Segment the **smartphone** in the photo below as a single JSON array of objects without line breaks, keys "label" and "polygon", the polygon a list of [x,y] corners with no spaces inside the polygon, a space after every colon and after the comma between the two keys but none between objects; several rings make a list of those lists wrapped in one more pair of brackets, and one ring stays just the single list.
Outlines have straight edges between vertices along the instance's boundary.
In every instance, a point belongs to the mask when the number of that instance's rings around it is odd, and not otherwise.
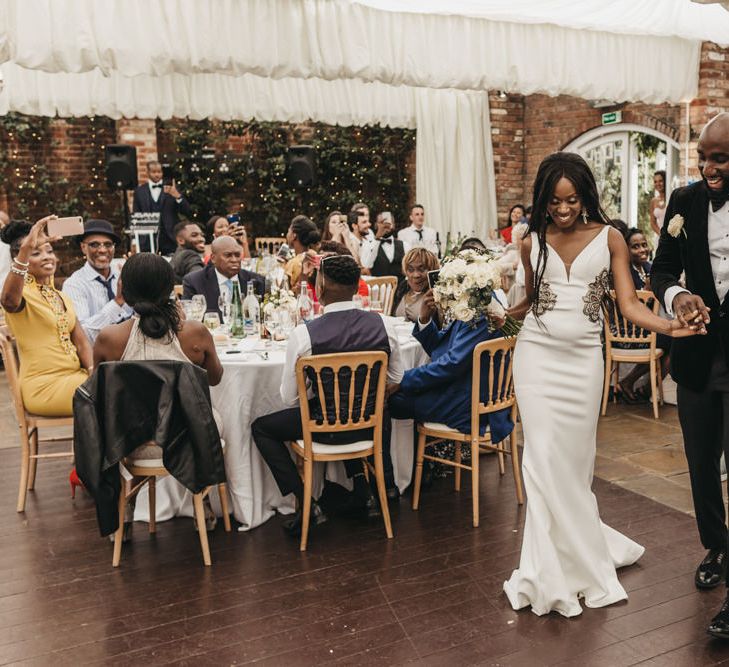
[{"label": "smartphone", "polygon": [[433,289],[438,280],[440,271],[438,270],[432,270],[427,273],[429,288]]},{"label": "smartphone", "polygon": [[81,216],[69,217],[58,218],[54,220],[50,220],[47,225],[47,232],[50,237],[65,237],[82,235],[84,232],[83,220]]},{"label": "smartphone", "polygon": [[236,226],[240,225],[240,215],[236,214],[231,214],[226,216],[227,221],[228,221],[231,226]]}]

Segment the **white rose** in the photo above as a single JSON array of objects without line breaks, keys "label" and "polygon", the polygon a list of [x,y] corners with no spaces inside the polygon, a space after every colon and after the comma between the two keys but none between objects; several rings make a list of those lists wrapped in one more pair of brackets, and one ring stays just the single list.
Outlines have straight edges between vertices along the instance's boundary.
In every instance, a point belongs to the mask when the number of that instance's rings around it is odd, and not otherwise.
[{"label": "white rose", "polygon": [[460,321],[467,322],[471,321],[475,315],[475,311],[464,303],[457,303],[453,309],[453,314],[456,319]]},{"label": "white rose", "polygon": [[683,232],[685,237],[687,233],[683,230],[684,224],[684,218],[679,214],[675,214],[671,219],[668,224],[667,229],[668,234],[675,238],[683,231]]}]

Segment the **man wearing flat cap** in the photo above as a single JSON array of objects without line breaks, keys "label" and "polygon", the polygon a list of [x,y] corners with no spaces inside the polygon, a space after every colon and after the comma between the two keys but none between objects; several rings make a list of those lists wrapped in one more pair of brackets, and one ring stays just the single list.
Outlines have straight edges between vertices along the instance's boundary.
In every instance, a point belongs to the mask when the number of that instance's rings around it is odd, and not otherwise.
[{"label": "man wearing flat cap", "polygon": [[63,291],[71,298],[79,321],[92,344],[101,329],[108,325],[118,323],[131,317],[133,310],[124,302],[118,272],[112,266],[116,245],[122,241],[108,221],[91,218],[84,223],[84,234],[79,237],[81,250],[87,262],[63,283]]}]

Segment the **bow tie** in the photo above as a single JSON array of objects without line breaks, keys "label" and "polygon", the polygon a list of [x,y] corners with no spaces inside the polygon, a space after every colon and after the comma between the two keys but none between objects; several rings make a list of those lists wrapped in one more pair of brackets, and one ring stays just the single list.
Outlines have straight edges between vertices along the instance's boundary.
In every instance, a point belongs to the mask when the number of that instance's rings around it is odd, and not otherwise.
[{"label": "bow tie", "polygon": [[380,243],[383,244],[389,244],[393,242],[393,240],[390,236],[389,238],[384,238],[380,239]]},{"label": "bow tie", "polygon": [[162,184],[153,184],[152,183],[151,188],[156,189],[162,189]]}]

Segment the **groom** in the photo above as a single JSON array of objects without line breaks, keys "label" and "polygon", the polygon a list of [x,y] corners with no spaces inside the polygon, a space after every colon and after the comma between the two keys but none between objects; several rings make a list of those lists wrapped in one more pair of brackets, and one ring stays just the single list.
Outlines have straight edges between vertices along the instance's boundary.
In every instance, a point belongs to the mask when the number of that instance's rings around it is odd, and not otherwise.
[{"label": "groom", "polygon": [[[708,553],[696,570],[695,585],[701,589],[712,588],[727,580],[727,531],[719,465],[722,451],[729,462],[729,113],[721,113],[712,119],[701,132],[697,148],[702,180],[674,191],[669,202],[651,275],[651,284],[668,312],[684,323],[692,322],[706,329],[707,335],[673,340],[671,352],[671,373],[678,385],[678,411],[689,468],[695,513],[701,540]],[[709,634],[729,641],[729,596],[708,627]],[[687,290],[677,282],[684,271]]]}]

